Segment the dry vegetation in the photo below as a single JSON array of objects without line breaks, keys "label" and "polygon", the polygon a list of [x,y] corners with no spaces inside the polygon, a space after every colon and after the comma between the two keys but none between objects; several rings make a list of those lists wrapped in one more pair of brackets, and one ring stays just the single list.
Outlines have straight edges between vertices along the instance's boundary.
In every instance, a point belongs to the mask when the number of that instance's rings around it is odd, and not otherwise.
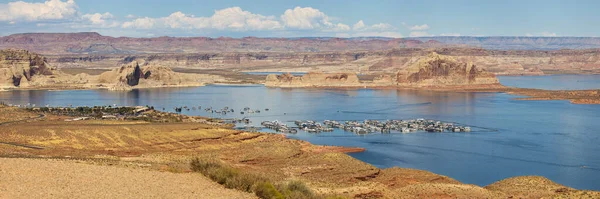
[{"label": "dry vegetation", "polygon": [[[6,107],[0,107],[0,154],[4,157],[46,158],[75,159],[89,164],[108,165],[133,169],[146,169],[178,173],[198,172],[226,188],[230,188],[245,192],[252,192],[257,196],[264,198],[322,198],[335,197],[358,198],[506,198],[510,196],[528,198],[581,196],[597,196],[598,192],[578,191],[552,182],[544,178],[536,177],[521,177],[538,181],[529,184],[518,181],[504,180],[486,187],[463,184],[451,178],[420,170],[396,168],[380,169],[360,161],[340,152],[344,150],[339,147],[316,146],[304,141],[287,139],[282,135],[251,133],[234,130],[222,125],[188,121],[184,122],[161,123],[141,121],[110,121],[98,120],[65,122],[65,116],[47,115],[40,119],[24,120],[38,115],[21,109]],[[155,187],[158,191],[163,188]]]}]

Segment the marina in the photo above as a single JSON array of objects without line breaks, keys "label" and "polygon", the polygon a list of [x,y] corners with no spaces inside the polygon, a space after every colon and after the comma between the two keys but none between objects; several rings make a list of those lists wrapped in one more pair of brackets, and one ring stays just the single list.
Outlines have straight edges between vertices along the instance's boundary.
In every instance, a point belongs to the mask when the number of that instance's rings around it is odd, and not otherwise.
[{"label": "marina", "polygon": [[324,120],[322,123],[311,120],[298,120],[294,121],[295,127],[290,127],[285,123],[277,120],[271,121],[265,121],[261,122],[261,125],[266,128],[274,130],[277,132],[286,133],[297,133],[297,130],[301,130],[310,133],[332,132],[335,129],[340,129],[346,132],[351,132],[360,135],[364,135],[374,133],[399,133],[422,132],[436,132],[440,133],[447,132],[471,132],[471,127],[467,126],[462,126],[440,121],[421,119],[401,120],[387,120],[383,121],[375,120],[353,121],[346,121]]}]

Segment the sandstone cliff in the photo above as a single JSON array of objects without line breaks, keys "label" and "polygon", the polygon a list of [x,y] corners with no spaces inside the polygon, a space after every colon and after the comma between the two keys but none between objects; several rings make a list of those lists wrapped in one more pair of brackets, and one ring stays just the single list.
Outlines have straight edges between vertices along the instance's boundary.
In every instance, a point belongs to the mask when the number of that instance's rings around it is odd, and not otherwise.
[{"label": "sandstone cliff", "polygon": [[33,76],[40,75],[52,75],[53,68],[48,67],[45,58],[40,55],[23,50],[6,49],[8,50],[0,50],[0,83],[2,87],[17,87],[22,84],[26,85],[30,80],[32,82]]},{"label": "sandstone cliff", "polygon": [[280,75],[271,74],[267,76],[265,86],[272,87],[354,87],[363,86],[359,80],[357,75],[352,73],[330,73],[314,72],[310,72],[300,77],[297,77],[288,73]]},{"label": "sandstone cliff", "polygon": [[436,87],[459,86],[486,85],[499,85],[499,82],[495,75],[484,70],[471,63],[460,62],[449,56],[444,56],[433,52],[427,56],[419,58],[418,61],[409,67],[397,73],[396,80],[399,86],[420,87]]},{"label": "sandstone cliff", "polygon": [[58,85],[65,87],[69,87],[74,84],[83,84],[85,83],[90,79],[84,75],[73,76],[65,74],[48,64],[46,58],[38,54],[24,50],[8,49],[4,50],[0,50],[0,88],[41,88],[49,86]]},{"label": "sandstone cliff", "polygon": [[[433,49],[409,48],[375,51],[321,52],[280,52],[230,53],[186,53],[166,54],[104,55],[68,55],[48,56],[48,61],[59,68],[109,68],[138,59],[144,59],[150,65],[173,67],[181,68],[258,71],[297,72],[320,71],[327,72],[354,71],[366,74],[392,73],[411,66],[418,57],[425,56]],[[437,48],[432,50],[439,54],[451,56],[462,62],[471,62],[479,67],[498,75],[536,75],[562,73],[600,73],[600,50],[596,49],[584,50],[536,51],[511,51],[489,50],[470,48]]]},{"label": "sandstone cliff", "polygon": [[205,84],[210,77],[209,75],[191,74],[176,73],[167,67],[161,66],[155,66],[149,65],[141,67],[140,65],[146,65],[147,63],[143,61],[134,61],[128,64],[125,64],[120,67],[104,73],[100,74],[98,78],[98,82],[112,90],[127,90],[135,88],[165,87],[184,86],[201,86]]},{"label": "sandstone cliff", "polygon": [[108,84],[116,83],[118,84],[130,86],[135,86],[139,84],[139,80],[144,76],[138,62],[132,62],[132,63],[124,65],[120,67],[104,73],[100,74],[98,81],[99,83]]},{"label": "sandstone cliff", "polygon": [[201,86],[207,83],[213,83],[219,81],[228,81],[222,77],[205,74],[187,74],[174,72],[168,67],[152,65],[141,59],[135,60],[116,68],[98,75],[89,75],[84,73],[73,75],[65,73],[55,67],[50,66],[44,56],[24,50],[17,50],[10,49],[6,50],[0,50],[0,90],[21,88],[26,89],[76,89],[99,88],[107,88],[113,90],[129,90],[135,88],[164,87]]}]

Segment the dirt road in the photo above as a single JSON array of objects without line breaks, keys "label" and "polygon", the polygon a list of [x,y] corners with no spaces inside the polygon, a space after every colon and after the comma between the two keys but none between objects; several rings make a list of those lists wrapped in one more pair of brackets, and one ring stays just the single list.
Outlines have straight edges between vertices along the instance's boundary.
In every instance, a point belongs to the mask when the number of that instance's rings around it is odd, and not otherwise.
[{"label": "dirt road", "polygon": [[0,158],[0,198],[255,198],[254,194],[227,189],[196,173],[175,173],[155,171],[141,169],[123,168],[112,166],[104,166],[92,165],[63,160],[23,159]]}]

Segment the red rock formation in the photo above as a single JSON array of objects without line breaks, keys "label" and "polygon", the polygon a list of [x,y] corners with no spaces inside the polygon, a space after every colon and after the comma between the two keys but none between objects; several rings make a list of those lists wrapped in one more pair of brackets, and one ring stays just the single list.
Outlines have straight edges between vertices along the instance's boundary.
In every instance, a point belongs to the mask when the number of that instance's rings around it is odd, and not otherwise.
[{"label": "red rock formation", "polygon": [[397,73],[397,81],[400,86],[414,86],[418,87],[427,86],[434,86],[438,87],[451,86],[473,85],[500,84],[494,74],[485,71],[470,63],[460,62],[448,56],[443,56],[434,52],[426,56],[421,58],[413,65]]}]

